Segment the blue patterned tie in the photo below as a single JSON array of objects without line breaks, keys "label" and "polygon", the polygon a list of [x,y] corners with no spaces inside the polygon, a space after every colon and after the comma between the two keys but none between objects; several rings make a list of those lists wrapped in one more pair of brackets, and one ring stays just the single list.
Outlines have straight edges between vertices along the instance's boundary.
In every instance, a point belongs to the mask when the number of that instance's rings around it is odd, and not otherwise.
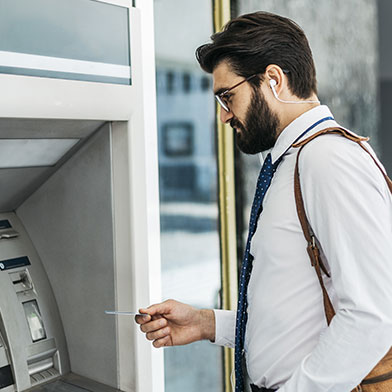
[{"label": "blue patterned tie", "polygon": [[263,199],[271,183],[272,178],[282,158],[279,158],[273,165],[271,155],[272,154],[268,154],[263,165],[258,178],[256,191],[252,207],[250,220],[248,237],[244,256],[241,271],[237,312],[236,325],[235,348],[235,373],[236,379],[235,392],[242,392],[244,389],[244,377],[242,369],[242,359],[244,343],[247,318],[247,288],[252,269],[252,265],[253,257],[250,253],[251,240],[256,230],[258,218],[262,210],[262,205]]}]

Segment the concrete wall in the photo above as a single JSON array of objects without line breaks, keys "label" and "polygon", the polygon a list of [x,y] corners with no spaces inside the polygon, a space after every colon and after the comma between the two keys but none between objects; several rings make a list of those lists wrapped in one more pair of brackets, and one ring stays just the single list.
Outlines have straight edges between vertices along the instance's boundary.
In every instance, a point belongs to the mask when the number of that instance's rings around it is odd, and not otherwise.
[{"label": "concrete wall", "polygon": [[373,146],[378,149],[377,137],[378,121],[377,89],[378,59],[377,0],[332,0],[324,1],[302,0],[240,0],[240,13],[244,13],[262,10],[279,14],[290,18],[297,22],[304,30],[309,40],[315,60],[317,72],[319,96],[322,102],[330,107],[337,121],[357,132],[371,137]]},{"label": "concrete wall", "polygon": [[392,102],[392,48],[390,38],[392,35],[392,24],[389,22],[392,14],[392,2],[389,0],[378,0],[378,22],[379,44],[379,78],[380,100],[380,137],[379,135],[383,163],[391,178],[392,172],[392,131],[391,127],[392,119],[392,112],[390,109]]}]

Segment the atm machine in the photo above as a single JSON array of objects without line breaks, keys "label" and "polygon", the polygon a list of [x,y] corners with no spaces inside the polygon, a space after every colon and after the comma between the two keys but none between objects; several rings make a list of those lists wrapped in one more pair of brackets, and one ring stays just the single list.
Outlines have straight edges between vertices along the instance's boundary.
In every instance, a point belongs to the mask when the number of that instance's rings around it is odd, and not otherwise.
[{"label": "atm machine", "polygon": [[0,5],[0,392],[32,391],[41,392],[163,392],[163,352],[152,348],[130,318],[105,315],[104,310],[133,310],[160,300],[159,205],[155,102],[152,0],[1,0]]},{"label": "atm machine", "polygon": [[0,250],[1,254],[0,271],[0,285],[1,289],[0,304],[1,313],[0,324],[0,389],[6,391],[15,391],[14,384],[35,386],[56,379],[61,374],[69,373],[70,368],[65,337],[61,319],[53,291],[41,261],[25,229],[15,213],[0,214]]}]

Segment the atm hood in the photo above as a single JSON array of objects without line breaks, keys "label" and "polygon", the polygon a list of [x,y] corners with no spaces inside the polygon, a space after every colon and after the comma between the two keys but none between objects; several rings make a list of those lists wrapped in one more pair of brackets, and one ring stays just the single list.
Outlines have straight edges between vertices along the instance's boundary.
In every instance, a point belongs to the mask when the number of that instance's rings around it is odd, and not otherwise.
[{"label": "atm hood", "polygon": [[22,119],[0,118],[0,212],[13,211],[19,206],[65,162],[80,148],[89,137],[105,123],[104,121],[90,120],[37,119]]}]

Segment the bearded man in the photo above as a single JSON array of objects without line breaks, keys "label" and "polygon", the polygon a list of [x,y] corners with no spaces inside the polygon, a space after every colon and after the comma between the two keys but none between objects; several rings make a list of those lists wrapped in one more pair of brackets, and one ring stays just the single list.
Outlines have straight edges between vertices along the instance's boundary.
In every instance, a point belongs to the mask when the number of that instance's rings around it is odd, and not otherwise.
[{"label": "bearded man", "polygon": [[[249,235],[241,271],[237,312],[220,310],[199,309],[171,300],[139,310],[148,315],[135,317],[141,329],[156,347],[187,344],[202,339],[235,348],[236,391],[243,391],[248,381],[253,391],[304,392],[348,392],[354,389],[387,353],[392,344],[392,186],[374,152],[364,139],[337,124],[330,110],[318,101],[315,68],[310,47],[302,29],[290,19],[262,12],[239,16],[227,24],[222,32],[214,34],[211,42],[198,48],[196,54],[202,68],[213,75],[215,96],[221,107],[220,120],[235,128],[238,147],[247,154],[264,153],[264,162],[258,181],[250,221]],[[300,146],[302,151],[298,163],[300,197],[296,200],[294,190],[294,174]],[[319,281],[310,262],[307,247],[313,255],[312,264],[319,268]],[[300,198],[306,218],[303,224],[299,218]],[[309,239],[303,235],[307,228],[310,232]],[[324,310],[333,312],[326,319]]]}]

